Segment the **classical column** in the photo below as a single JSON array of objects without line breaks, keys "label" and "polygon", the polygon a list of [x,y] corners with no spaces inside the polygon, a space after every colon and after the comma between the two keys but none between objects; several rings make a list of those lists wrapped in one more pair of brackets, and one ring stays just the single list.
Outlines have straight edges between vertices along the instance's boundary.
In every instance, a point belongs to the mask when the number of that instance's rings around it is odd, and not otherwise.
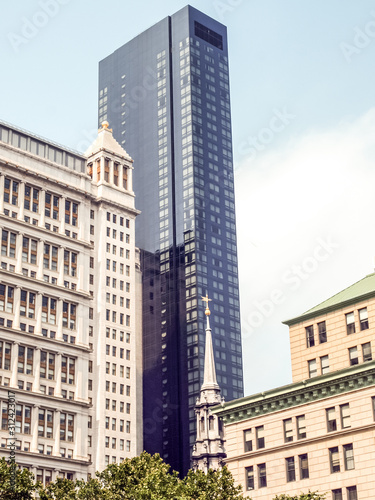
[{"label": "classical column", "polygon": [[43,268],[44,248],[44,240],[40,239],[39,239],[38,243],[37,256],[37,276],[36,274],[37,279],[42,280],[43,278]]},{"label": "classical column", "polygon": [[21,290],[19,286],[15,286],[14,297],[14,307],[13,328],[16,329],[20,329],[20,308]]},{"label": "classical column", "polygon": [[22,251],[23,235],[24,234],[19,232],[16,237],[16,261],[15,272],[20,274],[21,272],[22,274]]},{"label": "classical column", "polygon": [[111,159],[109,159],[109,183],[113,185],[114,183],[114,161]]},{"label": "classical column", "polygon": [[56,410],[54,414],[53,433],[53,434],[55,438],[53,450],[53,455],[58,456],[60,456],[60,413],[62,413],[58,410]]},{"label": "classical column", "polygon": [[2,174],[0,174],[0,214],[3,214],[4,212],[4,175]]},{"label": "classical column", "polygon": [[35,369],[33,387],[33,392],[35,392],[39,393],[40,391],[40,348],[36,346],[34,354],[34,365]]},{"label": "classical column", "polygon": [[41,189],[40,192],[39,206],[40,214],[40,221],[39,225],[42,227],[46,226],[45,225],[45,195],[46,193],[44,189]]},{"label": "classical column", "polygon": [[57,301],[56,323],[57,329],[57,337],[55,337],[59,340],[63,340],[63,330],[62,323],[63,316],[62,318],[63,313],[63,309],[62,298],[59,298]]},{"label": "classical column", "polygon": [[63,195],[60,199],[61,205],[59,212],[60,224],[60,232],[64,234],[65,234],[65,205],[66,199]]},{"label": "classical column", "polygon": [[38,453],[38,427],[39,409],[39,405],[34,405],[33,407],[31,421],[31,432],[32,438],[30,447],[30,451],[34,453]]},{"label": "classical column", "polygon": [[18,353],[19,343],[16,342],[12,344],[11,357],[11,371],[10,386],[13,387],[18,387],[17,385],[18,365]]},{"label": "classical column", "polygon": [[[19,206],[18,219],[23,220],[24,220],[24,212],[25,192],[25,182],[21,180],[19,184]],[[32,203],[32,199],[31,198],[30,203]]]},{"label": "classical column", "polygon": [[55,396],[60,397],[61,395],[61,370],[62,366],[61,361],[61,353],[57,353],[56,358],[56,362],[55,366],[56,372],[56,379],[55,392]]},{"label": "classical column", "polygon": [[132,176],[133,168],[134,167],[130,166],[129,167],[127,170],[127,187],[128,191],[132,191],[133,189]]},{"label": "classical column", "polygon": [[59,272],[58,276],[57,283],[60,287],[64,285],[64,247],[60,244],[58,251],[58,272]]},{"label": "classical column", "polygon": [[36,309],[35,314],[36,320],[35,333],[41,335],[42,331],[42,292],[38,291],[36,295]]}]

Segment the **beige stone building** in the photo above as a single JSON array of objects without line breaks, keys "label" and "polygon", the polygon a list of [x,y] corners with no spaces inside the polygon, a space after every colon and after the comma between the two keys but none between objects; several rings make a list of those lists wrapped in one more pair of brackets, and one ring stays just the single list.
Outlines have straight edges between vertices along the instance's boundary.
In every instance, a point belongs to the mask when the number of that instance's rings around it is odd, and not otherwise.
[{"label": "beige stone building", "polygon": [[375,363],[372,359],[375,322],[375,274],[372,274],[298,317],[285,322],[289,327],[293,376],[292,384],[226,403],[224,407],[216,407],[210,411],[224,419],[227,457],[226,462],[237,482],[243,485],[244,491],[249,498],[271,500],[275,495],[285,493],[294,495],[311,490],[327,493],[327,500],[373,500],[375,488]]},{"label": "beige stone building", "polygon": [[[16,462],[30,469],[43,483],[60,476],[71,478],[86,477],[111,462],[135,455],[142,449],[141,396],[141,355],[140,318],[135,306],[139,296],[139,261],[134,242],[134,221],[137,214],[132,187],[132,160],[113,138],[106,125],[100,130],[97,139],[85,156],[38,137],[5,123],[0,123],[0,221],[1,243],[0,274],[0,455],[8,458],[10,442],[16,441]],[[8,431],[15,418],[15,437]],[[15,400],[15,407],[7,404]]]}]

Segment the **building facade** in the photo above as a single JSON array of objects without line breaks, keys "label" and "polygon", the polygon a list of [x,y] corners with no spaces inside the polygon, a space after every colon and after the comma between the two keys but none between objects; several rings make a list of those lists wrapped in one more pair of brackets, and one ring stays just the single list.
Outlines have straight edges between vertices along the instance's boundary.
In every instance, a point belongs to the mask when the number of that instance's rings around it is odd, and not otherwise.
[{"label": "building facade", "polygon": [[[89,158],[5,123],[0,123],[0,220],[1,242],[0,297],[0,403],[1,407],[0,452],[2,456],[9,456],[9,424],[15,416],[16,461],[20,466],[29,468],[41,482],[48,482],[58,477],[85,478],[110,462],[138,454],[143,442],[136,440],[141,434],[140,334],[137,339],[136,293],[140,280],[134,237],[134,194],[131,189],[132,161],[125,151],[116,143],[107,128],[99,131],[98,139],[88,153]],[[115,176],[115,164],[125,182]]]},{"label": "building facade", "polygon": [[99,63],[99,121],[108,120],[114,131],[114,137],[131,152],[138,166],[134,181],[137,205],[141,212],[136,224],[136,244],[141,250],[141,265],[143,277],[144,436],[145,450],[158,453],[176,470],[187,471],[196,434],[194,405],[203,379],[204,351],[204,315],[198,313],[198,299],[210,290],[214,290],[214,341],[218,382],[226,399],[241,397],[243,393],[242,365],[233,174],[227,33],[223,25],[188,5],[175,14],[164,19],[129,42]]},{"label": "building facade", "polygon": [[375,362],[372,355],[375,323],[375,274],[371,274],[360,281],[298,317],[286,322],[290,328],[293,380],[292,384],[225,404],[225,408],[217,407],[211,411],[224,419],[225,427],[227,457],[226,463],[237,481],[252,499],[269,499],[278,494],[287,493],[294,496],[309,490],[325,493],[328,500],[371,500],[375,486],[374,466],[375,452]]}]

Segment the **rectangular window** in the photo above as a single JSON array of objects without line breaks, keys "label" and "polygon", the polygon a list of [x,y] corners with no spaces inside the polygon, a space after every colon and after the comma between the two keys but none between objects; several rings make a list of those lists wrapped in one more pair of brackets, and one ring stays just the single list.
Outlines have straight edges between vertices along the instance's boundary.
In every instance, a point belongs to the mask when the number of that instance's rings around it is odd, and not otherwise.
[{"label": "rectangular window", "polygon": [[244,450],[245,452],[249,452],[252,451],[252,434],[251,429],[248,429],[243,431],[244,439]]},{"label": "rectangular window", "polygon": [[370,361],[372,360],[372,357],[371,344],[369,341],[368,343],[362,344],[362,348],[363,362]]},{"label": "rectangular window", "polygon": [[35,301],[36,295],[35,293],[24,291],[26,290],[21,290],[20,299],[20,316],[23,316],[29,318],[34,318],[35,316]]},{"label": "rectangular window", "polygon": [[354,463],[354,457],[353,446],[352,444],[348,444],[343,446],[344,458],[345,470],[351,470],[355,468]]},{"label": "rectangular window", "polygon": [[290,457],[285,459],[286,467],[286,478],[287,482],[291,482],[296,480],[295,469],[295,464],[294,457]]},{"label": "rectangular window", "polygon": [[32,264],[36,264],[37,262],[37,244],[38,246],[37,240],[34,240],[23,236],[22,241],[22,262],[26,262]]},{"label": "rectangular window", "polygon": [[326,322],[325,321],[318,323],[319,339],[319,343],[323,343],[327,342],[327,341]]},{"label": "rectangular window", "polygon": [[57,300],[49,297],[43,296],[42,297],[42,322],[46,323],[55,324],[56,324],[56,312]]},{"label": "rectangular window", "polygon": [[360,329],[361,331],[369,328],[367,308],[363,308],[358,311],[359,313]]},{"label": "rectangular window", "polygon": [[346,315],[347,334],[349,334],[347,335],[355,333],[355,325],[354,312],[352,312],[347,314]]},{"label": "rectangular window", "polygon": [[65,205],[65,223],[70,224],[73,226],[77,226],[78,224],[78,203],[76,203],[66,200]]},{"label": "rectangular window", "polygon": [[332,500],[343,500],[342,493],[342,489],[340,488],[338,489],[336,489],[332,490]]},{"label": "rectangular window", "polygon": [[309,478],[308,458],[308,455],[306,454],[301,454],[303,455],[299,455],[299,463],[300,475],[300,479],[305,479]]},{"label": "rectangular window", "polygon": [[265,487],[267,486],[266,469],[266,464],[264,463],[260,464],[259,463],[257,467],[258,469],[258,482],[259,488]]},{"label": "rectangular window", "polygon": [[11,232],[4,230],[2,230],[1,252],[2,257],[3,256],[7,256],[11,258],[15,258],[16,254],[16,233]]},{"label": "rectangular window", "polygon": [[18,202],[19,183],[11,179],[6,177],[4,180],[4,202],[17,206]]},{"label": "rectangular window", "polygon": [[301,415],[296,417],[297,431],[297,439],[302,439],[306,438],[307,435],[306,432],[305,415]]},{"label": "rectangular window", "polygon": [[326,356],[324,356],[320,357],[321,369],[321,373],[322,375],[328,373],[329,373],[329,359],[327,354]]},{"label": "rectangular window", "polygon": [[254,489],[254,473],[253,466],[250,466],[245,468],[245,478],[247,492]]},{"label": "rectangular window", "polygon": [[293,434],[292,419],[290,418],[283,420],[284,434],[284,440],[285,442],[289,442],[293,441]]},{"label": "rectangular window", "polygon": [[64,250],[64,273],[65,275],[69,275],[75,277],[77,274],[77,258],[78,254],[77,253],[66,250]]},{"label": "rectangular window", "polygon": [[340,409],[341,425],[342,429],[351,427],[350,426],[350,412],[349,403],[347,404],[340,405]]},{"label": "rectangular window", "polygon": [[356,346],[349,348],[349,356],[350,366],[357,365],[359,361],[358,356],[358,351]]},{"label": "rectangular window", "polygon": [[59,216],[59,197],[55,195],[49,194],[51,193],[46,193],[45,196],[45,216],[50,217],[51,217],[55,220],[58,220]]},{"label": "rectangular window", "polygon": [[314,359],[308,361],[308,366],[309,378],[313,378],[313,377],[317,376],[317,366],[316,359]]},{"label": "rectangular window", "polygon": [[340,472],[340,464],[338,447],[329,448],[330,470],[331,472],[332,473]]},{"label": "rectangular window", "polygon": [[[31,406],[16,404],[16,411],[15,420],[16,418],[15,426],[15,430],[16,434],[31,434]],[[4,416],[4,408],[7,412],[7,410],[4,406],[3,408],[3,418]],[[3,430],[5,428],[2,426]],[[6,426],[7,429],[7,423]]]},{"label": "rectangular window", "polygon": [[74,415],[65,413],[60,413],[60,440],[64,441],[68,441],[72,442],[74,439]]},{"label": "rectangular window", "polygon": [[357,500],[357,487],[355,486],[349,486],[351,487],[347,487],[347,500]]},{"label": "rectangular window", "polygon": [[68,302],[63,301],[63,308],[62,325],[64,328],[68,328],[72,330],[76,330],[76,312],[77,306]]},{"label": "rectangular window", "polygon": [[31,187],[32,186],[26,185],[25,186],[24,203],[24,207],[25,209],[33,211],[34,213],[38,213],[39,205],[39,189]]},{"label": "rectangular window", "polygon": [[58,265],[58,248],[59,247],[48,244],[44,244],[43,266],[45,269],[49,269],[55,271],[57,271]]},{"label": "rectangular window", "polygon": [[13,311],[14,293],[14,288],[6,285],[0,284],[0,311],[4,311],[10,313],[14,312]]},{"label": "rectangular window", "polygon": [[256,435],[257,449],[260,449],[265,447],[264,428],[264,426],[260,426],[256,427]]},{"label": "rectangular window", "polygon": [[335,407],[331,407],[331,408],[326,409],[326,413],[327,429],[328,432],[336,431],[337,429],[337,425],[335,411]]},{"label": "rectangular window", "polygon": [[313,325],[312,325],[305,328],[306,334],[306,343],[308,348],[311,347],[315,346],[314,331]]},{"label": "rectangular window", "polygon": [[0,341],[0,369],[9,370],[10,370],[11,362],[11,344],[7,342]]}]

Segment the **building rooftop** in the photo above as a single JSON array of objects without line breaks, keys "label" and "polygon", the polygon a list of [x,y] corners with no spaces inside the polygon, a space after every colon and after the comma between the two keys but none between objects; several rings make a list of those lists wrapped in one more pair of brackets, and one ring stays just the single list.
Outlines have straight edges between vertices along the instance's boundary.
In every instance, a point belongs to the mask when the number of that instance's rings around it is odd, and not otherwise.
[{"label": "building rooftop", "polygon": [[232,401],[226,402],[211,408],[211,412],[222,418],[226,424],[232,423],[260,416],[266,414],[305,404],[369,386],[375,384],[375,361],[371,361],[350,367],[327,374],[279,387]]},{"label": "building rooftop", "polygon": [[128,154],[115,139],[112,133],[112,129],[107,128],[109,126],[108,122],[104,121],[101,128],[98,132],[98,136],[85,153],[85,157],[89,157],[96,153],[100,151],[105,151],[113,153],[122,158],[132,161],[131,157]]},{"label": "building rooftop", "polygon": [[375,273],[372,273],[347,288],[343,290],[297,317],[284,321],[283,323],[289,326],[300,322],[329,312],[367,299],[375,296]]}]

